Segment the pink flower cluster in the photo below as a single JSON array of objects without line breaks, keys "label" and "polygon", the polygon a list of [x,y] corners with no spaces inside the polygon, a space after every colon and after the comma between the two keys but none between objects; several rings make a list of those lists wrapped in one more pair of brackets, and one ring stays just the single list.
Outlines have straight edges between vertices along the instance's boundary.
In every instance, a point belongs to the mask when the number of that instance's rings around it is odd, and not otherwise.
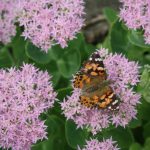
[{"label": "pink flower cluster", "polygon": [[6,44],[10,42],[13,35],[14,37],[16,33],[16,29],[15,22],[19,22],[19,25],[24,27],[24,31],[22,35],[27,39],[30,39],[33,44],[40,48],[44,51],[47,52],[50,47],[56,44],[60,44],[62,48],[66,47],[68,41],[73,39],[74,37],[75,39],[75,34],[80,30],[83,25],[84,19],[83,21],[84,9],[84,4],[83,0],[75,0],[77,1],[71,0],[28,0],[1,0],[0,5],[0,42]]},{"label": "pink flower cluster", "polygon": [[84,13],[83,10],[84,9],[83,4],[83,0],[31,0],[24,0],[21,4],[22,7],[18,17],[18,20],[20,24],[20,26],[24,26],[24,30],[23,35],[26,38],[30,39],[32,43],[39,47],[43,50],[47,52],[50,47],[51,49],[51,46],[56,44],[60,44],[62,48],[66,47],[67,45],[67,41],[72,39],[74,38],[76,33],[80,30],[83,25],[83,21],[84,21],[82,17]]},{"label": "pink flower cluster", "polygon": [[105,128],[109,127],[110,122],[116,126],[120,125],[124,127],[128,124],[131,119],[136,118],[136,112],[137,114],[136,105],[139,103],[140,95],[134,92],[132,88],[135,85],[139,82],[138,77],[139,79],[138,70],[139,68],[137,63],[136,63],[132,61],[128,61],[128,59],[121,55],[116,54],[108,53],[107,49],[102,48],[96,52],[103,61],[103,63],[107,73],[107,80],[111,81],[110,87],[111,86],[112,87],[114,92],[118,98],[120,102],[119,105],[119,110],[116,112],[112,112],[106,110],[108,109],[100,109],[102,110],[95,109],[91,109],[84,106],[79,102],[79,98],[82,93],[82,89],[75,88],[73,91],[72,95],[67,97],[61,104],[62,109],[64,114],[67,118],[67,119],[71,119],[74,120],[77,125],[77,126],[82,128],[86,126],[94,134],[95,134],[103,129],[101,128]]},{"label": "pink flower cluster", "polygon": [[46,126],[44,125],[44,121],[39,120],[39,115],[45,111],[49,108],[53,106],[55,98],[56,98],[56,94],[53,90],[51,82],[51,78],[47,72],[40,71],[33,66],[28,64],[24,64],[20,70],[13,68],[6,70],[1,69],[0,72],[0,129],[0,146],[7,149],[11,148],[14,150],[29,150],[32,143],[36,143],[40,139],[46,138]]},{"label": "pink flower cluster", "polygon": [[112,138],[104,140],[101,142],[100,142],[96,139],[92,139],[86,142],[87,144],[83,147],[85,148],[81,149],[79,146],[78,150],[115,150],[119,150],[119,148],[117,148],[116,142],[112,140]]},{"label": "pink flower cluster", "polygon": [[150,18],[150,1],[148,0],[120,0],[123,5],[120,12],[120,18],[125,21],[126,25],[130,28],[133,29],[137,29],[142,28],[144,30],[144,34],[145,40],[147,44],[150,44],[150,20],[149,22]]},{"label": "pink flower cluster", "polygon": [[14,36],[15,36],[16,32],[16,27],[14,23],[15,23],[16,13],[15,9],[16,5],[16,0],[0,0],[0,42],[4,43],[5,44],[9,43],[11,41],[11,37]]}]

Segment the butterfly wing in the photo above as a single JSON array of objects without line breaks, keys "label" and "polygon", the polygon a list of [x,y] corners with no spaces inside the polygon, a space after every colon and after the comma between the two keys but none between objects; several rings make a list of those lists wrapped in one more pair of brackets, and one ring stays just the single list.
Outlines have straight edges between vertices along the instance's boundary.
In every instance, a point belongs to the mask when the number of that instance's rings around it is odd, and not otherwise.
[{"label": "butterfly wing", "polygon": [[103,109],[108,108],[110,110],[116,110],[120,107],[118,107],[119,101],[115,94],[114,93],[111,87],[107,85],[103,86],[101,87],[103,88],[98,87],[94,87],[94,86],[91,87],[86,89],[86,91],[83,91],[80,97],[80,103],[89,108],[94,108]]},{"label": "butterfly wing", "polygon": [[75,76],[73,80],[73,86],[74,88],[78,88],[82,89],[84,85],[90,83],[90,79],[86,74],[82,72],[78,72]]},{"label": "butterfly wing", "polygon": [[109,82],[107,81],[107,77],[106,70],[105,70],[103,62],[100,57],[98,53],[96,51],[89,59],[89,60],[84,63],[83,66],[80,71],[75,75],[73,83],[74,88],[80,88],[82,91],[80,98],[80,100],[81,104],[89,108],[95,108],[102,109],[107,108],[110,110],[114,110],[118,109],[118,105],[119,101],[116,97],[116,96],[113,92],[112,88],[109,86]]}]

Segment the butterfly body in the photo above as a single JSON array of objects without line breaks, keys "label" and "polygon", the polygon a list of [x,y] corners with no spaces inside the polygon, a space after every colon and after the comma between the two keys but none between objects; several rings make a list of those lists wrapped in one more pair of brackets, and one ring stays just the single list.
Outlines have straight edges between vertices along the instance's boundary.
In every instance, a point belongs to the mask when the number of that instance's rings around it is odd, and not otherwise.
[{"label": "butterfly body", "polygon": [[105,109],[112,110],[116,110],[119,108],[118,103],[119,105],[119,101],[117,97],[114,93],[113,90],[110,85],[111,81],[107,80],[107,74],[102,60],[99,55],[100,54],[95,53],[88,59],[90,60],[86,61],[80,71],[81,72],[78,72],[74,78],[73,85],[76,88],[80,88],[81,90],[80,103],[85,106],[89,108]]}]

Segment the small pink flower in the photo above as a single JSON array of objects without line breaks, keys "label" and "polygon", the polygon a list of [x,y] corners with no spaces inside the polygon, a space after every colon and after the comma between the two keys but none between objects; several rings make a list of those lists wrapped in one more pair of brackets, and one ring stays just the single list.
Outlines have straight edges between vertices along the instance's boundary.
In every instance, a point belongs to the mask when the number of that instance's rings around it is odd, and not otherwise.
[{"label": "small pink flower", "polygon": [[78,147],[78,150],[119,150],[119,149],[116,144],[116,142],[112,140],[112,138],[104,140],[101,142],[100,142],[96,139],[92,139],[88,141],[86,141],[86,146],[85,144],[84,148],[80,149],[82,148]]}]

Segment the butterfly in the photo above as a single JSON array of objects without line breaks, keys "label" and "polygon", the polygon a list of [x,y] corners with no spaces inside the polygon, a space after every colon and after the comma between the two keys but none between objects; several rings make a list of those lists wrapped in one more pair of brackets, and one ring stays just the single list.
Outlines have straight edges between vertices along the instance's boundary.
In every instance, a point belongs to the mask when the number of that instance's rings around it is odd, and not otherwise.
[{"label": "butterfly", "polygon": [[91,55],[91,56],[83,65],[83,66],[78,73],[74,76],[73,83],[73,87],[81,89],[80,102],[83,105],[89,108],[95,108],[102,109],[106,109],[115,111],[119,109],[119,99],[113,91],[112,87],[110,86],[111,82],[107,79],[107,76],[106,69],[105,69],[103,61],[97,51]]}]

